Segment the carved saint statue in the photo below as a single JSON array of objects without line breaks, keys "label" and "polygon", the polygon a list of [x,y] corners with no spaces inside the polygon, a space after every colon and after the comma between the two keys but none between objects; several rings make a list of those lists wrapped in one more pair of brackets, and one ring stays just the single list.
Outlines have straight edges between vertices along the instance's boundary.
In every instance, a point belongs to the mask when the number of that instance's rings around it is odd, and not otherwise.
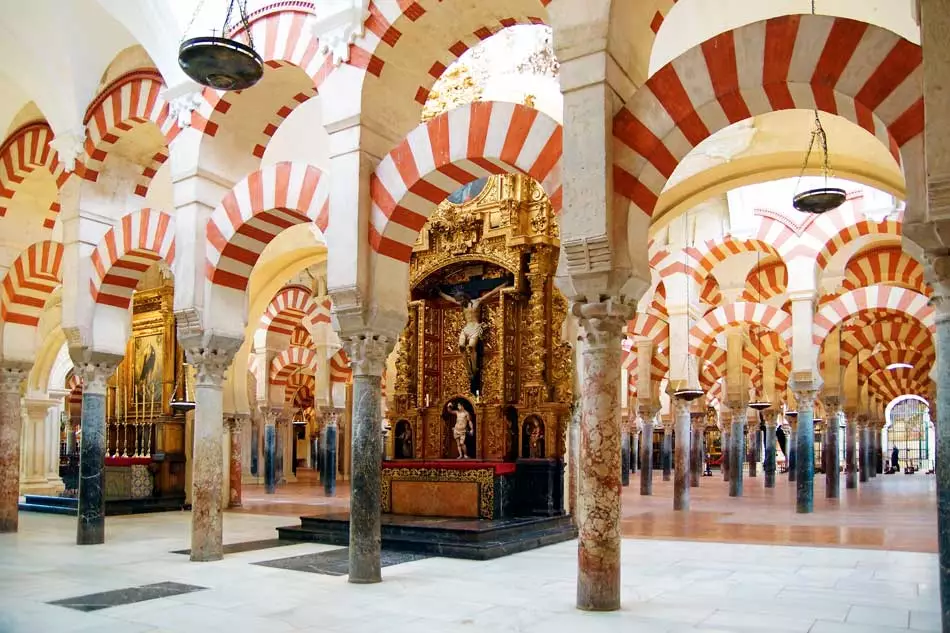
[{"label": "carved saint statue", "polygon": [[453,436],[456,442],[459,454],[457,459],[464,459],[468,457],[465,444],[467,436],[473,434],[473,426],[470,415],[460,402],[453,402],[448,404],[448,412],[454,415],[456,420],[453,429]]},{"label": "carved saint statue", "polygon": [[475,299],[470,299],[462,293],[458,299],[439,291],[440,296],[444,299],[462,307],[465,323],[459,335],[458,344],[460,352],[465,355],[470,378],[477,373],[477,346],[488,326],[480,320],[480,308],[482,303],[499,293],[509,285],[506,283],[495,288],[484,295]]}]

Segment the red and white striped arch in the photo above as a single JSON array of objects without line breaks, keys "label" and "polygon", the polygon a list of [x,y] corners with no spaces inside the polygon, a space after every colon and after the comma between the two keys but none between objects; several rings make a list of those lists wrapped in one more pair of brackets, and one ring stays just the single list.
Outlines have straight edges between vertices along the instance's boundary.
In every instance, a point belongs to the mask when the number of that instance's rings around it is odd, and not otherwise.
[{"label": "red and white striped arch", "polygon": [[879,344],[885,348],[928,350],[934,350],[934,342],[932,334],[922,323],[915,319],[879,321],[865,327],[843,330],[840,341],[840,354],[839,361],[841,366],[845,367],[850,364],[853,359],[857,358],[861,351],[874,349]]},{"label": "red and white striped arch", "polygon": [[285,387],[284,402],[293,404],[300,390],[307,390],[311,398],[314,392],[315,394],[316,384],[314,375],[305,374],[301,372],[290,374]]},{"label": "red and white striped arch", "polygon": [[[769,242],[759,238],[737,239],[731,236],[726,236],[725,238],[714,240],[707,240],[695,247],[688,247],[686,251],[692,261],[691,269],[693,276],[697,283],[704,284],[705,280],[717,265],[728,260],[732,257],[744,253],[760,253],[765,257],[773,257],[782,263],[782,256],[774,242]],[[771,224],[782,226],[774,222]]]},{"label": "red and white striped arch", "polygon": [[783,340],[788,348],[791,344],[792,330],[792,318],[788,313],[775,307],[764,304],[741,302],[721,306],[710,312],[690,329],[690,353],[698,355],[703,344],[712,340],[727,327],[749,323],[756,324],[776,332]]},{"label": "red and white striped arch", "polygon": [[877,284],[896,284],[904,286],[928,297],[932,295],[932,290],[924,279],[924,270],[918,261],[906,254],[899,246],[889,245],[870,249],[853,256],[845,268],[845,278],[841,286],[847,291]]},{"label": "red and white striped arch", "polygon": [[870,391],[879,396],[886,402],[904,395],[917,395],[928,399],[932,389],[932,380],[923,372],[904,368],[895,370],[881,372],[871,375],[868,382]]},{"label": "red and white striped arch", "polygon": [[344,349],[341,348],[331,357],[329,365],[330,369],[330,381],[333,383],[347,383],[351,381],[352,377],[352,370],[350,366],[350,361]]},{"label": "red and white striped arch", "polygon": [[[136,70],[121,76],[107,86],[88,106],[84,120],[86,131],[84,168],[79,171],[83,178],[95,182],[112,146],[127,132],[137,125],[149,123],[155,124],[165,140],[163,150],[167,153],[168,146],[180,131],[176,118],[170,115],[168,103],[160,96],[165,84],[157,70]],[[144,184],[140,181],[137,187],[137,193]]]},{"label": "red and white striped arch", "polygon": [[370,240],[374,251],[407,264],[416,238],[435,207],[457,189],[481,177],[512,172],[522,172],[540,182],[557,213],[561,205],[561,183],[560,160],[562,149],[562,130],[560,124],[541,112],[519,104],[498,102],[479,102],[459,107],[418,126],[382,160],[371,178],[372,215],[370,229]]},{"label": "red and white striped arch", "polygon": [[330,325],[332,320],[331,318],[332,304],[330,297],[324,297],[321,301],[314,298],[312,306],[308,310],[303,319],[304,324],[311,327],[322,324]]},{"label": "red and white striped arch", "polygon": [[302,321],[305,314],[317,308],[312,299],[310,289],[299,285],[285,286],[274,296],[261,318],[260,328],[273,333],[289,336]]},{"label": "red and white striped arch", "polygon": [[290,346],[305,347],[312,349],[316,349],[314,343],[308,331],[303,326],[297,325],[290,336]]},{"label": "red and white striped arch", "polygon": [[886,310],[905,314],[921,322],[927,328],[933,330],[935,324],[933,307],[929,305],[929,300],[926,296],[902,287],[882,285],[875,285],[854,290],[843,294],[833,301],[829,302],[819,311],[814,320],[813,345],[821,345],[828,333],[843,321],[868,310]]},{"label": "red and white striped arch", "polygon": [[[0,146],[0,217],[4,217],[7,210],[5,200],[12,200],[19,186],[26,177],[37,169],[41,169],[49,173],[57,189],[61,188],[70,175],[59,162],[58,155],[49,145],[55,136],[47,121],[34,121],[15,129]],[[52,229],[59,210],[58,200],[54,199],[49,202],[48,211],[43,223],[44,228]]]},{"label": "red and white striped arch", "polygon": [[329,215],[329,179],[315,166],[298,162],[279,162],[248,175],[231,190],[213,212],[207,223],[206,270],[208,279],[215,284],[242,291],[246,290],[251,271],[266,246],[282,231],[297,224],[313,222],[322,232],[326,231]]},{"label": "red and white striped arch", "polygon": [[271,385],[282,386],[286,385],[291,374],[297,371],[305,373],[314,373],[317,367],[316,354],[313,350],[303,347],[290,347],[276,356],[272,361],[269,373],[269,380]]},{"label": "red and white striped arch", "polygon": [[38,323],[45,304],[52,293],[62,282],[62,272],[61,267],[63,252],[62,244],[50,241],[42,241],[29,246],[13,261],[2,282],[2,295],[0,295],[0,320],[6,323],[12,323],[35,327]]},{"label": "red and white striped arch", "polygon": [[[886,219],[880,222],[864,218],[857,218],[853,221],[848,222],[846,218],[842,218],[821,234],[815,234],[823,244],[814,256],[820,269],[824,269],[835,254],[856,240],[871,236],[889,237],[899,239],[902,235],[902,221],[897,219]],[[814,225],[817,229],[824,224],[816,221]]]},{"label": "red and white striped arch", "polygon": [[109,229],[100,241],[91,258],[93,269],[90,284],[90,293],[95,303],[113,306],[124,310],[129,308],[134,290],[147,270],[159,260],[163,260],[169,265],[173,265],[175,254],[175,225],[173,216],[158,210],[145,208],[122,217],[118,224]]},{"label": "red and white striped arch", "polygon": [[934,350],[929,350],[929,355],[920,350],[904,348],[906,349],[884,349],[873,354],[858,364],[858,371],[860,379],[864,381],[874,374],[883,371],[891,371],[886,368],[895,364],[911,364],[915,369],[922,368],[928,373],[935,360]]},{"label": "red and white striped arch", "polygon": [[751,302],[766,301],[785,293],[787,289],[788,278],[786,264],[781,261],[769,261],[753,268],[747,276],[745,289],[742,296],[742,300]]},{"label": "red and white striped arch", "polygon": [[719,284],[714,276],[708,275],[700,291],[700,301],[714,308],[718,306],[722,303],[723,299]]},{"label": "red and white striped arch", "polygon": [[809,15],[789,15],[747,25],[707,40],[657,71],[634,95],[615,117],[616,161],[614,180],[617,191],[648,217],[652,215],[664,186],[681,160],[705,138],[729,125],[768,112],[790,109],[817,109],[847,118],[879,138],[899,162],[900,148],[923,132],[922,56],[920,47],[884,29],[848,19]]},{"label": "red and white striped arch", "polygon": [[[332,58],[321,52],[319,43],[312,31],[311,23],[314,10],[313,2],[286,1],[272,4],[255,13],[248,19],[255,47],[268,68],[279,68],[287,65],[299,67],[312,80],[312,89],[304,92],[308,97],[317,93],[325,80],[334,69]],[[216,136],[220,123],[219,118],[230,110],[234,99],[240,97],[240,93],[219,91],[207,87],[202,94],[202,101],[192,115],[192,126],[210,136]],[[280,112],[284,106],[291,106],[291,111],[302,102],[295,98],[293,102],[284,103],[275,111],[278,125],[290,112],[280,117]],[[243,38],[243,26],[232,33],[233,37]],[[267,138],[274,133],[266,134],[266,126],[263,133]]]}]

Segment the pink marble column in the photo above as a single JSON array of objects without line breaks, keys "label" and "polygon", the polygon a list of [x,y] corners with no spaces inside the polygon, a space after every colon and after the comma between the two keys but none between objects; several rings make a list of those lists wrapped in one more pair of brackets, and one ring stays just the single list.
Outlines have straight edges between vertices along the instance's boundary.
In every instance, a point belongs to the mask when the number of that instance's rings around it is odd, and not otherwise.
[{"label": "pink marble column", "polygon": [[21,398],[21,386],[27,375],[29,367],[25,364],[13,363],[0,364],[0,533],[16,532],[18,527],[18,508],[20,460]]},{"label": "pink marble column", "polygon": [[229,508],[238,508],[242,506],[242,465],[243,461],[242,444],[242,432],[244,419],[238,415],[228,418],[227,427],[229,431],[230,445],[229,476]]},{"label": "pink marble column", "polygon": [[194,337],[180,337],[189,363],[195,367],[196,375],[195,397],[196,402],[192,459],[192,493],[191,560],[197,562],[214,561],[223,559],[223,531],[221,507],[223,487],[223,404],[222,389],[225,373],[242,341],[199,335]]},{"label": "pink marble column", "polygon": [[621,452],[619,391],[621,364],[621,330],[633,311],[629,306],[609,300],[601,303],[575,303],[572,308],[584,332],[584,372],[580,437],[578,508],[578,566],[577,607],[584,610],[605,611],[620,609],[621,578],[620,565],[621,540],[620,535]]}]

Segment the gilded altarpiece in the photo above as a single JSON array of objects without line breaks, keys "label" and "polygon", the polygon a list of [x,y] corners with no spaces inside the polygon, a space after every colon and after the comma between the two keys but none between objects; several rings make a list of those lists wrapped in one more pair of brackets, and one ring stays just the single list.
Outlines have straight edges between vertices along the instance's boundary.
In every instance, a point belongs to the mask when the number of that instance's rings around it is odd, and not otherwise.
[{"label": "gilded altarpiece", "polygon": [[[397,376],[389,418],[398,430],[396,438],[412,438],[396,451],[405,459],[430,460],[457,459],[461,451],[454,436],[452,407],[457,403],[475,415],[466,458],[489,461],[513,461],[522,457],[557,459],[564,455],[564,436],[572,400],[571,347],[560,339],[568,304],[553,285],[559,247],[558,229],[550,202],[535,181],[519,175],[504,175],[477,181],[439,205],[418,237],[410,263],[411,304],[409,321],[397,348]],[[465,331],[476,332],[477,350],[462,347]]]}]

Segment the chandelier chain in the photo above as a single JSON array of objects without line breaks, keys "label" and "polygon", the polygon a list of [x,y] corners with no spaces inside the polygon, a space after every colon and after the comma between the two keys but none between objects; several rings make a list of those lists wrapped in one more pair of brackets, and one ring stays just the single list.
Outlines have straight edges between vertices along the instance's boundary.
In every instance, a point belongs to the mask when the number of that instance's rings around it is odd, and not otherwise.
[{"label": "chandelier chain", "polygon": [[190,32],[192,27],[204,4],[205,0],[199,0],[196,4],[195,9],[187,25],[182,33],[182,42],[187,38],[187,34]]}]

